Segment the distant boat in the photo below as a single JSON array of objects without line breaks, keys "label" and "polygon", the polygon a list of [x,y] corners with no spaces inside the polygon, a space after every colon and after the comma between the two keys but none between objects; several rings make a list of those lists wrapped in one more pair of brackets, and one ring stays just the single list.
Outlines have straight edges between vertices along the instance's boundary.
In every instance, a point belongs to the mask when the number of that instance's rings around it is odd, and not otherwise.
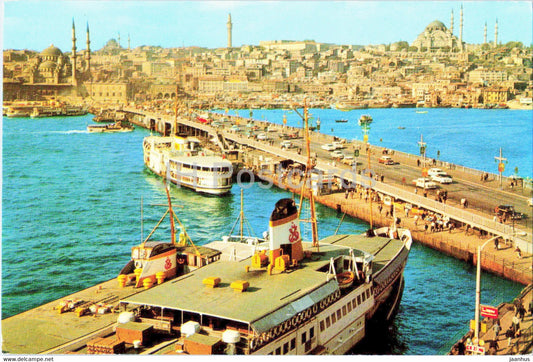
[{"label": "distant boat", "polygon": [[425,114],[429,112],[427,111],[416,111],[416,113],[421,114]]},{"label": "distant boat", "polygon": [[398,129],[403,130],[401,129],[405,129],[405,127],[399,126]]},{"label": "distant boat", "polygon": [[346,119],[338,119],[336,120],[335,121],[335,122],[340,123],[346,123],[349,121]]}]

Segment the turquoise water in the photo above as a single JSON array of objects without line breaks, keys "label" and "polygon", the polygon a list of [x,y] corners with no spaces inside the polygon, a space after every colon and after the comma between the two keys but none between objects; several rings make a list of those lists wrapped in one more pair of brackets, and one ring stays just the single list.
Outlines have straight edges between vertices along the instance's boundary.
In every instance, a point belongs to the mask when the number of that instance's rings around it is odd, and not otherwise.
[{"label": "turquoise water", "polygon": [[[138,128],[132,133],[111,134],[88,134],[85,129],[92,115],[71,118],[3,119],[2,232],[2,319],[116,276],[124,264],[129,260],[130,248],[147,235],[166,209],[155,204],[166,204],[166,197],[161,179],[149,173],[143,166],[141,142],[149,132]],[[443,354],[455,341],[454,334],[465,332],[474,313],[475,270],[470,266],[415,243],[405,272],[406,286],[400,310],[385,342],[375,346],[369,341],[354,353],[379,354]],[[222,197],[205,197],[183,188],[171,187],[176,212],[197,244],[202,244],[228,233],[240,211],[240,186],[234,185],[230,194]],[[275,188],[266,191],[257,184],[247,184],[244,192],[245,204],[244,211],[257,236],[267,229],[269,215],[276,201],[291,194]],[[494,305],[511,300],[523,286],[483,273],[482,303]],[[317,205],[320,238],[335,232],[341,217],[333,210]],[[367,223],[347,217],[341,226],[339,233],[359,233],[367,229]],[[168,239],[169,226],[163,225],[153,239]],[[141,233],[140,216],[141,196],[143,199],[144,227]],[[523,153],[531,152],[531,147],[521,143]],[[513,111],[497,111],[503,115]]]},{"label": "turquoise water", "polygon": [[[450,109],[440,108],[419,110],[428,113],[416,113],[416,108],[390,109],[376,109],[354,110],[346,112],[329,109],[310,109],[312,124],[316,126],[316,120],[320,119],[322,133],[349,139],[363,140],[363,132],[357,122],[361,115],[368,114],[373,118],[368,135],[369,143],[418,155],[421,135],[427,144],[426,156],[497,174],[498,170],[494,157],[499,155],[500,146],[504,157],[508,159],[504,176],[514,175],[516,167],[521,177],[533,177],[533,111],[517,110]],[[295,112],[279,110],[252,110],[254,118],[282,124],[284,114],[287,118],[287,125],[301,127],[301,119]],[[238,114],[244,117],[249,117],[249,110],[229,110],[230,115]],[[336,119],[347,119],[348,123],[335,123]]]}]

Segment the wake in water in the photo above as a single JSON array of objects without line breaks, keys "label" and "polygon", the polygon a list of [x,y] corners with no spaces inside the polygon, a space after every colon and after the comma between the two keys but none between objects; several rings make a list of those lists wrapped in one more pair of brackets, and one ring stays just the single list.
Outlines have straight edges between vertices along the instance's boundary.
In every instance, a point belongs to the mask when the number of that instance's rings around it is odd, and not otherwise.
[{"label": "wake in water", "polygon": [[34,134],[84,134],[89,132],[86,130],[68,130],[66,131],[45,131],[31,132]]}]

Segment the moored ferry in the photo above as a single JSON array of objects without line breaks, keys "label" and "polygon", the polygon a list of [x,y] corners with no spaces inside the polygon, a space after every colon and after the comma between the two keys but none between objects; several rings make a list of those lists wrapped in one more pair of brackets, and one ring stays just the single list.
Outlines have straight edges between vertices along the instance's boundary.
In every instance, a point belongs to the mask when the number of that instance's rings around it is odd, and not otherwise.
[{"label": "moored ferry", "polygon": [[205,266],[177,279],[121,300],[124,308],[132,308],[148,315],[163,315],[174,324],[179,325],[180,334],[172,349],[172,353],[206,354],[300,355],[307,354],[344,354],[364,338],[367,323],[377,318],[391,319],[398,307],[403,287],[403,271],[411,245],[411,237],[408,231],[385,228],[375,231],[376,235],[335,235],[322,240],[316,245],[301,241],[297,207],[292,199],[281,199],[270,216],[268,240],[252,239],[248,242],[217,241],[204,246],[223,251],[219,261]]},{"label": "moored ferry", "polygon": [[208,150],[200,148],[198,139],[191,137],[169,136],[171,137],[149,136],[144,139],[143,144],[144,163],[151,171],[175,184],[193,189],[198,192],[216,195],[221,195],[230,191],[232,184],[232,163]]}]

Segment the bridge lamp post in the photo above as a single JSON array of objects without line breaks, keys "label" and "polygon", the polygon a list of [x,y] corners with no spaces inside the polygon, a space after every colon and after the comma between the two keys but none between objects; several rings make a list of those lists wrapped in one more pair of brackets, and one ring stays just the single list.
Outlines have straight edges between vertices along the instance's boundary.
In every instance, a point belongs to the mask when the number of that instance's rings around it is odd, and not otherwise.
[{"label": "bridge lamp post", "polygon": [[426,167],[426,147],[427,143],[423,141],[423,136],[421,133],[421,138],[418,144],[420,148],[420,153],[423,157],[423,166]]},{"label": "bridge lamp post", "polygon": [[475,345],[479,346],[479,329],[480,307],[480,296],[481,292],[480,289],[481,267],[481,251],[489,242],[493,241],[499,237],[499,235],[488,240],[480,246],[478,246],[477,253],[477,257],[476,284],[476,288],[475,311],[475,319],[474,342]]},{"label": "bridge lamp post", "polygon": [[499,157],[494,157],[496,162],[498,162],[499,179],[500,183],[500,189],[503,189],[502,184],[502,173],[503,173],[505,169],[505,165],[507,162],[507,158],[503,158],[502,155],[502,148],[500,148],[499,151]]}]

